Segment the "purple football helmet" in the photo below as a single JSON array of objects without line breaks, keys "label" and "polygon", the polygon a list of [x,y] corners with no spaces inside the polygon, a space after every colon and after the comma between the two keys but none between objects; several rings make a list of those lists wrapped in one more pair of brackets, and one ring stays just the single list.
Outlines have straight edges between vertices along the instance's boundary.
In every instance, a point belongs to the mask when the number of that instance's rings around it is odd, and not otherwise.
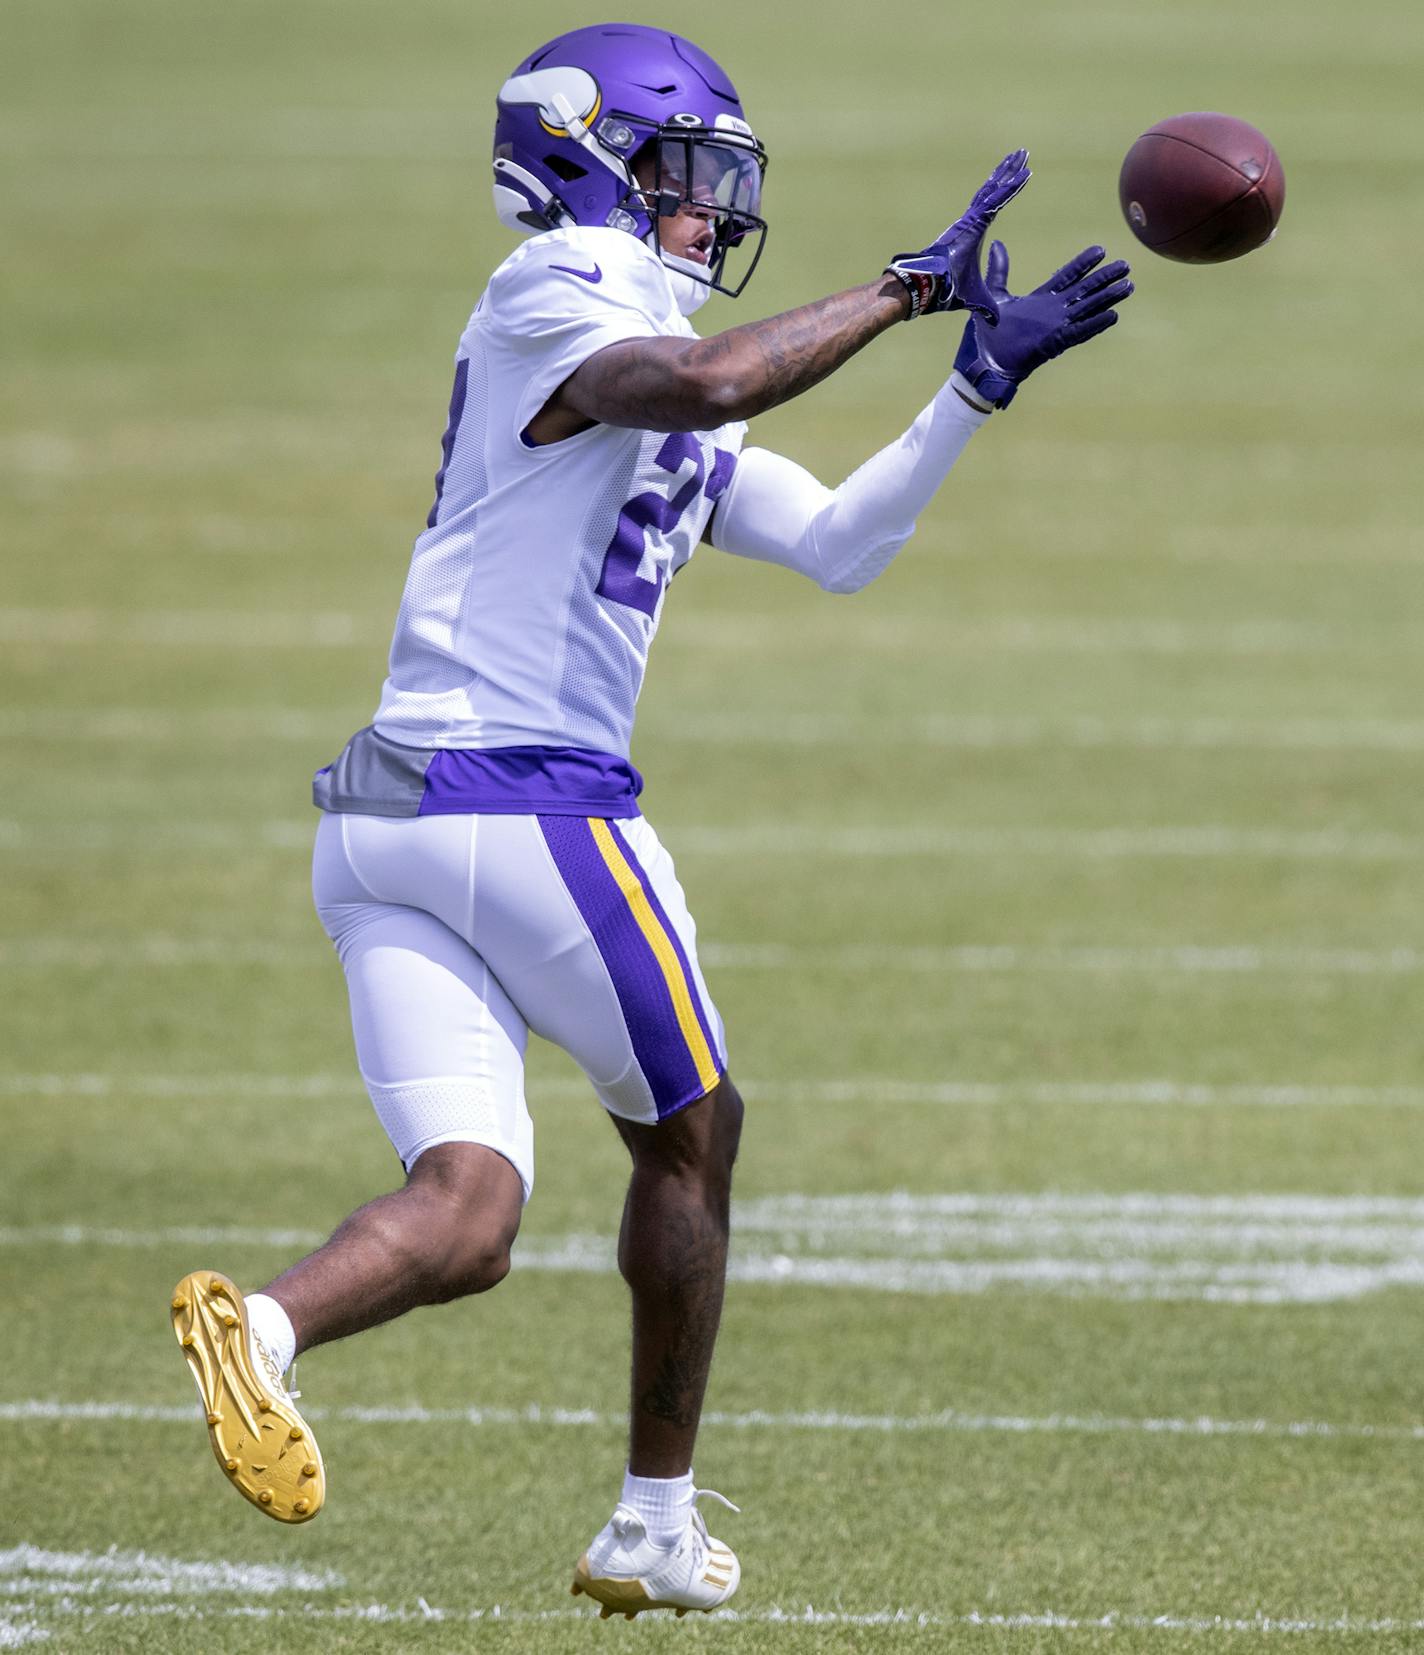
[{"label": "purple football helmet", "polygon": [[[766,153],[745,120],[735,87],[714,59],[681,36],[639,24],[604,24],[570,31],[544,46],[519,65],[500,90],[494,142],[494,200],[501,222],[526,234],[572,225],[615,227],[643,239],[670,265],[710,287],[735,297],[745,288],[760,255],[767,224],[758,214]],[[688,202],[713,225],[714,239],[706,267],[662,252],[658,232],[660,218],[673,217]],[[737,249],[738,275],[726,272],[727,255]],[[633,174],[635,156],[644,181]]]}]

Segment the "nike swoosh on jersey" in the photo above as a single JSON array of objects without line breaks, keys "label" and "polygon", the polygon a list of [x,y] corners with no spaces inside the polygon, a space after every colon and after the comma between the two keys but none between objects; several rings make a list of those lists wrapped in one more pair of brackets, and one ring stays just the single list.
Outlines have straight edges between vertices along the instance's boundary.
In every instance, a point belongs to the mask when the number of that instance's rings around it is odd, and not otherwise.
[{"label": "nike swoosh on jersey", "polygon": [[583,271],[564,266],[552,265],[548,268],[566,273],[594,284],[601,282],[602,274],[600,267],[596,263],[591,271]]}]

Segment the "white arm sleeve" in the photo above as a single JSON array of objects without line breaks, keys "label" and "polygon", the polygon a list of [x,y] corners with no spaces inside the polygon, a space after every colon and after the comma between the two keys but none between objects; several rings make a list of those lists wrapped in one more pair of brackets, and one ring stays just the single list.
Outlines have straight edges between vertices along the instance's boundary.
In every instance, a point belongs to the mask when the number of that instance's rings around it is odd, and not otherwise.
[{"label": "white arm sleeve", "polygon": [[847,593],[858,590],[882,573],[913,532],[918,515],[938,489],[969,440],[989,416],[966,403],[949,381],[903,436],[864,463],[833,492],[795,462],[760,448],[743,450],[727,490],[718,501],[712,524],[712,544],[723,552],[789,567],[809,576],[828,592]]}]

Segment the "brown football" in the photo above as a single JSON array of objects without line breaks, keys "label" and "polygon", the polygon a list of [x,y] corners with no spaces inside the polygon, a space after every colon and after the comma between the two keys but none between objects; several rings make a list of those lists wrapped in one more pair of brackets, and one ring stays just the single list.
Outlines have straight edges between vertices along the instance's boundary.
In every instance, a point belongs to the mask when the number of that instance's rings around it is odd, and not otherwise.
[{"label": "brown football", "polygon": [[1269,140],[1250,123],[1222,113],[1185,113],[1161,121],[1138,138],[1125,157],[1119,179],[1120,204],[1130,228],[1145,246],[1164,257],[1190,263],[1222,263],[1256,249],[1273,235],[1284,205],[1285,183],[1280,160]]}]

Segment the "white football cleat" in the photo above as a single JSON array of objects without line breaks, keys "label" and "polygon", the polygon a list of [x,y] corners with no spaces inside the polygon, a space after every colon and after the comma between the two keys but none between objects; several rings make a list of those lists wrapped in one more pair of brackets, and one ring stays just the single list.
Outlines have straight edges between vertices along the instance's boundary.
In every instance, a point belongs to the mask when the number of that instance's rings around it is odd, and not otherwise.
[{"label": "white football cleat", "polygon": [[[630,1620],[644,1610],[672,1608],[679,1619],[691,1610],[709,1612],[727,1602],[738,1587],[741,1567],[735,1554],[720,1541],[709,1536],[702,1514],[694,1508],[681,1538],[672,1546],[663,1550],[650,1544],[643,1521],[630,1507],[621,1504],[578,1562],[571,1590],[573,1595],[587,1594],[601,1604],[602,1619],[621,1612]],[[713,1490],[696,1490],[693,1501],[710,1495],[734,1512],[740,1509]]]},{"label": "white football cleat", "polygon": [[326,1493],[322,1459],[309,1426],[297,1411],[276,1364],[259,1339],[254,1339],[242,1294],[228,1278],[211,1270],[186,1275],[175,1287],[170,1303],[171,1324],[196,1384],[212,1450],[232,1486],[267,1515],[289,1524],[308,1521],[319,1513]]}]

